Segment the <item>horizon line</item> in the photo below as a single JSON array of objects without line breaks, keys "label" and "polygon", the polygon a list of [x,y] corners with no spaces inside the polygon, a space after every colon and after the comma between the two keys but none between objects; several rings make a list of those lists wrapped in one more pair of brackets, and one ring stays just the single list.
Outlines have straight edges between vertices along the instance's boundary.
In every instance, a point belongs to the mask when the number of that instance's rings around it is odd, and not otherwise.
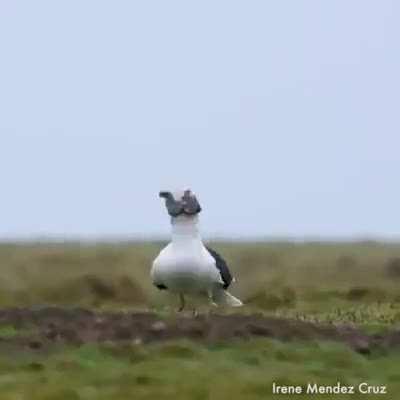
[{"label": "horizon line", "polygon": [[[242,236],[234,235],[203,235],[203,240],[207,241],[228,242],[236,242],[295,243],[307,243],[311,242],[332,243],[363,243],[367,242],[384,243],[400,243],[400,235],[297,235],[246,235]],[[127,235],[128,234],[80,235],[64,235],[50,234],[48,235],[20,235],[0,236],[0,244],[25,243],[80,243],[116,243],[139,242],[166,242],[170,241],[170,235],[154,234],[145,234],[141,235],[137,234]]]}]

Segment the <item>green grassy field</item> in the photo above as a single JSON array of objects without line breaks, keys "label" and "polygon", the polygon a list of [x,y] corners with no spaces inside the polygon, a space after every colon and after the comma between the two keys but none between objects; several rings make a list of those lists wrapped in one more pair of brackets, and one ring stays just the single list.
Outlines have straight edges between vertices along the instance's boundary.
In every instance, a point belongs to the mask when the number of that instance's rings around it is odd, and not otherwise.
[{"label": "green grassy field", "polygon": [[[117,400],[132,399],[257,399],[274,398],[271,393],[272,382],[281,385],[301,385],[305,388],[307,384],[334,385],[339,381],[343,385],[358,385],[363,382],[377,386],[386,385],[388,394],[384,398],[397,399],[400,391],[399,351],[377,357],[364,357],[341,345],[330,343],[282,343],[265,339],[258,339],[254,341],[231,344],[226,343],[210,346],[201,346],[187,341],[183,341],[138,347],[138,346],[85,345],[79,348],[61,348],[44,355],[16,354],[0,356],[0,377],[1,399],[7,400],[22,399],[40,400],[61,399],[112,399]],[[365,398],[365,394],[357,394],[337,398]],[[327,398],[325,393],[312,398]]]},{"label": "green grassy field", "polygon": [[[170,399],[247,399],[288,398],[284,395],[272,395],[272,383],[305,386],[309,383],[355,385],[364,382],[374,385],[386,385],[388,394],[379,397],[397,399],[400,393],[400,347],[361,355],[342,344],[322,341],[288,342],[263,338],[244,341],[213,343],[199,343],[183,340],[145,345],[134,343],[110,343],[69,346],[54,345],[42,351],[35,351],[8,343],[8,339],[30,334],[15,327],[0,324],[0,399],[152,399],[156,397]],[[366,242],[341,244],[241,243],[212,243],[213,247],[224,255],[238,281],[231,291],[246,303],[242,309],[217,311],[223,313],[261,313],[272,316],[330,324],[347,324],[359,326],[365,332],[374,333],[397,329],[400,319],[400,245]],[[0,244],[0,307],[33,307],[49,304],[65,307],[80,306],[101,310],[143,311],[151,309],[167,320],[173,315],[177,303],[174,297],[154,289],[149,279],[149,268],[162,243],[146,243],[83,245],[69,244]],[[335,398],[368,398],[367,394],[336,395]],[[321,394],[312,398],[330,398]]]}]

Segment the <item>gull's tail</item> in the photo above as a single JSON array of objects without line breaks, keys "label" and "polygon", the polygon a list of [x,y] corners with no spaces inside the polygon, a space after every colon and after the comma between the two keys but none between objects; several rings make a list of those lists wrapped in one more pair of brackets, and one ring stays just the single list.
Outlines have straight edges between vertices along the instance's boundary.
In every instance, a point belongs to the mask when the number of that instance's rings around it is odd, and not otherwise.
[{"label": "gull's tail", "polygon": [[239,307],[243,305],[243,303],[238,299],[225,290],[221,288],[220,288],[213,290],[212,296],[212,300],[218,305],[224,306]]}]

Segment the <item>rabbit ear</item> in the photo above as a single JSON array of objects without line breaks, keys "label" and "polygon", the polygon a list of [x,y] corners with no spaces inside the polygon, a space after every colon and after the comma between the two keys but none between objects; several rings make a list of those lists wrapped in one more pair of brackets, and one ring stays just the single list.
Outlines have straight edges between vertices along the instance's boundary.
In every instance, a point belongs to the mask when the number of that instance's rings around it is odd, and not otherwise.
[{"label": "rabbit ear", "polygon": [[168,212],[170,216],[175,217],[181,214],[183,209],[183,207],[181,203],[174,200],[176,199],[173,198],[171,199],[167,199],[166,202],[166,207]]},{"label": "rabbit ear", "polygon": [[190,190],[186,190],[182,199],[183,208],[186,214],[196,214],[200,212],[201,212],[201,207],[196,197]]},{"label": "rabbit ear", "polygon": [[159,196],[163,198],[165,198],[165,204],[169,215],[173,217],[175,217],[182,213],[183,207],[181,203],[181,202],[176,201],[174,197],[171,192],[163,191],[165,192],[160,192]]}]

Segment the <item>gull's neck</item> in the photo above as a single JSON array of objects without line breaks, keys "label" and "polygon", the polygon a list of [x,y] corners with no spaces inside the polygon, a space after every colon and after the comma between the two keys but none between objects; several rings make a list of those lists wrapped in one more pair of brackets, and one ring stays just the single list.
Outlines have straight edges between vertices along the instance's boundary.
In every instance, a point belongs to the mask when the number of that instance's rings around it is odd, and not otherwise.
[{"label": "gull's neck", "polygon": [[172,242],[176,243],[186,241],[201,241],[198,223],[198,219],[197,215],[193,216],[188,216],[183,215],[171,218],[172,232]]}]

